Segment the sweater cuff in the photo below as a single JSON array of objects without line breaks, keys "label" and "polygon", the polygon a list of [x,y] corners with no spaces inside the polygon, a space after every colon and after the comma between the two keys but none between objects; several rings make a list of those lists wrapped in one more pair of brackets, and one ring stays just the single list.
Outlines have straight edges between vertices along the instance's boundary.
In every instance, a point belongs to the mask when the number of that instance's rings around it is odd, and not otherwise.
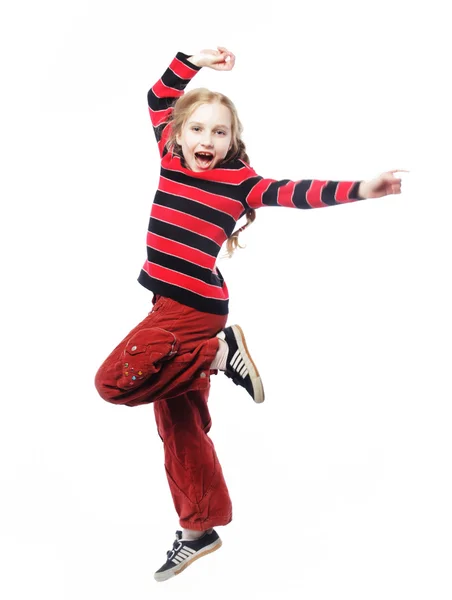
[{"label": "sweater cuff", "polygon": [[191,54],[187,55],[187,54],[180,52],[179,51],[175,57],[188,67],[192,69],[198,71],[203,67],[199,67],[194,64],[187,59],[194,55]]},{"label": "sweater cuff", "polygon": [[349,198],[351,199],[360,200],[364,199],[363,197],[359,196],[358,191],[361,181],[356,181],[358,182],[355,182],[350,190],[349,194]]}]

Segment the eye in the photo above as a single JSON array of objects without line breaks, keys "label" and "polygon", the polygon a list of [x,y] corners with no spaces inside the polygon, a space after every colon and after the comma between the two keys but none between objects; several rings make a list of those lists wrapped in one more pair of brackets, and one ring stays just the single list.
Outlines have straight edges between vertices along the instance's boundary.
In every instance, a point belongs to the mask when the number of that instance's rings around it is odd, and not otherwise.
[{"label": "eye", "polygon": [[226,132],[221,130],[218,130],[217,133],[221,135],[226,135]]},{"label": "eye", "polygon": [[192,132],[193,131],[197,132],[201,130],[202,129],[198,126],[192,126],[191,130],[192,128]]}]

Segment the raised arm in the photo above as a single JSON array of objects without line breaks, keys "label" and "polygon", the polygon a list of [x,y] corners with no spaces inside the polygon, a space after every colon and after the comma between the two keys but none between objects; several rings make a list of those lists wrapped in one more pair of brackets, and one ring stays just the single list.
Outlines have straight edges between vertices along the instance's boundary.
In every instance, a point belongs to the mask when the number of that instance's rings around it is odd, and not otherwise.
[{"label": "raised arm", "polygon": [[219,70],[230,70],[234,67],[235,58],[233,54],[225,48],[218,47],[218,50],[204,50],[194,55],[189,55],[179,52],[163,75],[148,92],[148,107],[161,157],[166,153],[165,147],[168,137],[168,123],[175,104],[178,98],[182,96],[185,88],[198,71],[204,66]]},{"label": "raised arm", "polygon": [[185,88],[191,80],[201,68],[189,61],[190,56],[183,53],[179,52],[173,60],[163,75],[152,87],[148,93],[148,102],[149,112],[158,144],[161,157],[166,153],[165,146],[168,136],[168,125],[174,105],[179,97],[183,95]]}]

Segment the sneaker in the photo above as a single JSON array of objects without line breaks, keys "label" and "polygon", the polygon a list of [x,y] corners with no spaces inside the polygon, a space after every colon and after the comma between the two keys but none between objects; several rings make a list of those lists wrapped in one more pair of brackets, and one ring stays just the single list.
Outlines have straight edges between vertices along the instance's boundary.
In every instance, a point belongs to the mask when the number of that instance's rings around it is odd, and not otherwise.
[{"label": "sneaker", "polygon": [[167,552],[167,561],[159,570],[155,572],[154,577],[158,582],[166,580],[180,573],[193,562],[199,558],[213,552],[221,547],[222,543],[221,539],[214,529],[210,529],[203,534],[199,539],[193,540],[182,540],[182,531],[176,531],[176,539],[173,544],[173,549]]},{"label": "sneaker", "polygon": [[237,324],[226,328],[216,336],[225,340],[229,348],[225,373],[237,385],[244,387],[256,403],[260,403],[264,401],[264,392],[262,382],[256,366],[250,356],[242,329]]}]

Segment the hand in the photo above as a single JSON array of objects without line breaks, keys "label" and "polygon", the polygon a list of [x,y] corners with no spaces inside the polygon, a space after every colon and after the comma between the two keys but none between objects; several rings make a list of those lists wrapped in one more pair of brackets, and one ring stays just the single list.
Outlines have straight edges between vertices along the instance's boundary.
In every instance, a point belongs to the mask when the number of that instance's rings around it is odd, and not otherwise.
[{"label": "hand", "polygon": [[359,196],[362,198],[374,198],[381,197],[392,194],[401,194],[401,179],[394,176],[394,173],[401,172],[410,172],[402,169],[396,169],[383,173],[377,178],[370,180],[361,182],[358,191]]},{"label": "hand", "polygon": [[192,56],[188,60],[198,67],[209,67],[215,70],[230,71],[234,67],[235,61],[235,55],[224,47],[217,47],[217,50],[208,49],[202,50],[197,54]]}]

